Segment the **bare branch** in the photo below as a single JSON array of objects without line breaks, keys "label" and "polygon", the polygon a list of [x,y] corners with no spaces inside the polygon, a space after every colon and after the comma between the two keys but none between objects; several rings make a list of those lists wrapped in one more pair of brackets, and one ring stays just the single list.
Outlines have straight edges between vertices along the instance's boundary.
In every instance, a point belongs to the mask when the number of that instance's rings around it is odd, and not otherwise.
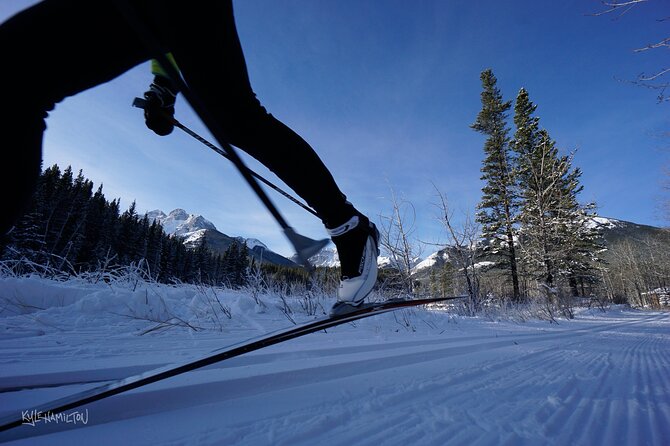
[{"label": "bare branch", "polygon": [[644,76],[646,75],[642,74],[638,77],[638,81],[642,82],[646,82],[653,81],[666,74],[670,72],[670,68],[666,68],[655,74],[648,76]]},{"label": "bare branch", "polygon": [[416,219],[416,210],[412,203],[397,196],[393,188],[390,185],[392,212],[388,216],[380,215],[380,245],[389,256],[398,272],[398,278],[403,285],[405,294],[413,295],[415,291],[412,276],[412,269],[416,259],[420,254],[420,250],[416,247],[414,238]]},{"label": "bare branch", "polygon": [[436,205],[440,213],[442,223],[449,234],[452,243],[450,253],[453,257],[454,266],[459,269],[466,284],[468,297],[467,307],[470,314],[474,315],[480,306],[480,274],[477,269],[477,243],[480,232],[479,226],[468,215],[460,228],[456,227],[453,222],[453,212],[450,210],[447,197],[433,183],[438,201]]},{"label": "bare branch", "polygon": [[616,78],[615,79],[620,82],[633,84],[634,85],[652,90],[658,90],[660,91],[657,97],[658,103],[670,102],[670,96],[666,95],[666,90],[670,89],[670,81],[660,82],[661,77],[670,73],[670,68],[666,68],[652,75],[646,75],[642,73],[638,75],[637,79],[631,80]]},{"label": "bare branch", "polygon": [[600,1],[607,9],[599,12],[587,14],[593,16],[599,16],[611,13],[617,11],[621,11],[619,15],[613,19],[617,20],[629,11],[638,4],[645,2],[649,0],[629,0],[625,1]]},{"label": "bare branch", "polygon": [[654,44],[650,44],[645,47],[633,50],[633,52],[641,52],[649,50],[663,47],[670,48],[670,37],[664,39],[659,42]]}]

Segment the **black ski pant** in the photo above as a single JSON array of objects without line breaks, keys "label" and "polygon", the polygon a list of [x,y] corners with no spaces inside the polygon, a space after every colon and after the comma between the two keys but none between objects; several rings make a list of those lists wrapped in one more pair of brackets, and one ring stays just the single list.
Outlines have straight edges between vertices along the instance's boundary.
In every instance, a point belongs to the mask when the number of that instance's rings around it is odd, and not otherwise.
[{"label": "black ski pant", "polygon": [[[29,201],[41,169],[41,146],[47,112],[63,99],[113,79],[135,66],[158,56],[146,48],[141,37],[127,22],[113,0],[46,0],[10,18],[0,26],[0,87],[2,91],[0,106],[0,137],[4,168],[0,180],[1,210],[0,235],[5,234],[24,210]],[[173,53],[188,87],[203,103],[211,117],[215,118],[229,143],[240,148],[264,164],[309,204],[329,227],[337,226],[348,220],[355,212],[314,150],[298,135],[267,112],[257,99],[250,84],[244,58],[235,26],[231,0],[132,0],[131,4],[140,22],[161,45],[161,49]],[[137,86],[142,92],[148,86]]]}]

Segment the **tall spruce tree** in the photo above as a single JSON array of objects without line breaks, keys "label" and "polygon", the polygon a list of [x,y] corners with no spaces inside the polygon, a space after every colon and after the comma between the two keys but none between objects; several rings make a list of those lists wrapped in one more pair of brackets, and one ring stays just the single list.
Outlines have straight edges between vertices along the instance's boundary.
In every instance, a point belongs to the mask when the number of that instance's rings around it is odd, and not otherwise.
[{"label": "tall spruce tree", "polygon": [[540,138],[539,118],[534,116],[537,106],[530,101],[528,92],[522,87],[516,97],[514,113],[515,134],[510,146],[516,156],[516,180],[522,205],[520,214],[521,226],[520,234],[523,238],[521,242],[521,254],[524,274],[529,275],[534,279],[538,279],[541,271],[545,271],[545,276],[550,275],[547,270],[542,252],[547,249],[538,241],[545,239],[542,234],[534,236],[544,225],[542,210],[544,206],[543,199],[533,192],[541,188],[541,177],[535,177],[534,158]]},{"label": "tall spruce tree", "polygon": [[516,300],[521,299],[517,262],[517,249],[515,245],[515,226],[517,222],[518,200],[509,148],[509,130],[506,123],[507,113],[511,106],[510,101],[504,101],[501,92],[496,86],[497,80],[492,71],[489,69],[482,72],[480,76],[483,88],[481,95],[482,108],[471,128],[487,136],[484,146],[485,157],[481,171],[485,184],[482,190],[482,199],[478,206],[477,220],[482,226],[482,237],[488,242],[486,252],[497,260],[498,267],[508,271],[512,282],[512,297]]},{"label": "tall spruce tree", "polygon": [[546,130],[540,129],[539,118],[535,117],[536,105],[531,102],[527,90],[521,89],[516,99],[514,120],[516,131],[510,147],[516,152],[517,168],[516,177],[521,196],[520,235],[524,265],[531,277],[551,287],[557,285],[559,278],[567,279],[575,293],[578,281],[591,281],[595,280],[594,263],[598,261],[597,252],[601,249],[598,232],[592,223],[595,204],[580,205],[577,198],[582,189],[579,181],[581,171],[572,167],[573,155],[560,156],[558,149]]},{"label": "tall spruce tree", "polygon": [[559,214],[561,193],[560,187],[563,176],[567,174],[566,164],[562,163],[558,155],[558,150],[546,131],[541,130],[538,143],[526,158],[520,158],[521,171],[523,174],[521,184],[523,191],[523,202],[521,214],[521,224],[522,244],[524,251],[524,258],[531,274],[535,279],[545,283],[548,287],[555,287],[562,247],[563,227]]}]

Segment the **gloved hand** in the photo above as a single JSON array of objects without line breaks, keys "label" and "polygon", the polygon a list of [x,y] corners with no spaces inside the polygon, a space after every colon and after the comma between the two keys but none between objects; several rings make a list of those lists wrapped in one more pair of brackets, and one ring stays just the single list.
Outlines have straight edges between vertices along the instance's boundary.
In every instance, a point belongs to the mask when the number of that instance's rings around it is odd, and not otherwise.
[{"label": "gloved hand", "polygon": [[161,136],[165,136],[173,132],[174,126],[171,120],[174,115],[174,107],[177,91],[168,78],[161,76],[155,76],[154,80],[150,86],[149,90],[144,93],[144,97],[146,100],[146,106],[144,110],[145,122],[148,128]]}]

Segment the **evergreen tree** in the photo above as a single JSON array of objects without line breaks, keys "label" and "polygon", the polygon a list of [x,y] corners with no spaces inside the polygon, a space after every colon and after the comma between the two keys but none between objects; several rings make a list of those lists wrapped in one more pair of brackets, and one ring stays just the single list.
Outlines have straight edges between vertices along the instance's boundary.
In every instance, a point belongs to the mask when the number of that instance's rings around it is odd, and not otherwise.
[{"label": "evergreen tree", "polygon": [[563,276],[567,278],[573,296],[586,296],[586,287],[591,286],[599,281],[598,267],[605,262],[598,255],[605,250],[601,229],[594,223],[596,203],[579,204],[576,196],[584,189],[579,180],[582,174],[580,168],[570,168],[574,157],[572,154],[563,158],[569,173],[563,177],[560,186],[560,206],[557,213],[562,234],[563,254],[560,260],[559,267]]},{"label": "evergreen tree", "polygon": [[222,269],[222,274],[223,282],[229,286],[238,287],[245,285],[247,280],[247,272],[249,264],[249,251],[247,245],[244,243],[233,242],[230,246],[224,253],[222,260],[223,264]]},{"label": "evergreen tree", "polygon": [[524,178],[528,181],[522,183],[524,194],[524,201],[521,215],[524,252],[526,260],[534,277],[544,282],[550,287],[554,287],[557,276],[560,255],[562,234],[560,221],[557,214],[559,212],[560,184],[563,176],[567,174],[566,165],[562,163],[558,156],[558,150],[546,131],[541,130],[539,143],[529,155],[521,160],[523,166]]},{"label": "evergreen tree", "polygon": [[120,214],[120,203],[118,199],[108,202],[103,195],[101,186],[93,193],[93,184],[80,173],[75,177],[69,167],[63,171],[55,165],[42,172],[30,207],[24,216],[19,219],[9,237],[3,238],[0,250],[4,258],[19,259],[24,258],[60,271],[71,273],[79,271],[92,271],[105,267],[124,265],[146,260],[152,278],[162,282],[178,281],[242,286],[246,283],[249,258],[248,248],[235,243],[226,256],[214,255],[206,248],[205,242],[194,250],[187,249],[180,238],[167,236],[159,223],[149,221],[148,216],[138,217],[134,201],[126,211]]},{"label": "evergreen tree", "polygon": [[247,284],[248,274],[250,263],[250,258],[249,249],[246,243],[242,242],[239,257],[237,263],[236,282],[239,287],[243,286]]},{"label": "evergreen tree", "polygon": [[522,88],[517,97],[514,120],[516,132],[511,145],[517,156],[517,179],[522,201],[520,217],[521,227],[520,234],[524,263],[530,275],[550,287],[557,285],[559,277],[567,279],[575,291],[578,278],[584,279],[588,276],[592,281],[595,277],[593,263],[597,260],[597,252],[600,248],[598,233],[593,228],[592,221],[595,204],[580,205],[577,198],[582,189],[579,181],[581,171],[572,167],[572,156],[561,156],[555,142],[550,137],[547,131],[539,128],[539,119],[533,115],[537,107],[530,100],[526,90]]},{"label": "evergreen tree", "polygon": [[78,253],[77,262],[83,269],[88,270],[93,269],[98,258],[96,249],[104,233],[104,222],[106,211],[108,205],[102,193],[102,186],[100,186],[93,196],[88,200],[87,211],[85,218],[87,223],[84,232],[82,244]]},{"label": "evergreen tree", "polygon": [[0,248],[3,258],[17,258],[24,257],[33,261],[39,261],[45,245],[44,230],[44,212],[46,200],[44,193],[44,176],[40,176],[36,186],[31,205],[27,211],[15,224],[11,232],[5,237],[0,237],[4,245]]},{"label": "evergreen tree", "polygon": [[482,72],[481,77],[483,89],[481,96],[482,108],[471,128],[487,136],[484,146],[485,158],[483,163],[481,179],[485,181],[482,198],[478,206],[477,220],[482,226],[482,236],[487,243],[487,253],[497,259],[499,267],[509,272],[512,284],[512,297],[518,301],[521,295],[519,285],[515,239],[515,226],[517,222],[518,202],[515,186],[514,172],[509,151],[509,131],[506,123],[507,113],[511,106],[510,101],[504,101],[493,72],[489,69]]},{"label": "evergreen tree", "polygon": [[536,242],[540,237],[531,237],[528,232],[534,232],[531,228],[534,221],[531,210],[533,200],[532,191],[539,188],[538,182],[540,178],[534,178],[534,165],[532,160],[538,146],[540,137],[539,118],[533,116],[537,106],[531,102],[527,91],[523,87],[517,95],[514,112],[515,135],[510,145],[516,156],[516,181],[523,205],[520,218],[522,222],[521,234],[525,237],[522,241],[522,248],[524,273],[529,275],[535,279],[544,262],[536,260],[543,255],[538,254],[540,247],[531,247],[531,240]]},{"label": "evergreen tree", "polygon": [[62,247],[60,253],[63,265],[68,264],[75,265],[80,250],[85,243],[85,232],[87,224],[88,208],[91,199],[93,184],[83,176],[82,170],[72,182],[65,198],[65,204],[67,208],[64,225],[60,234]]},{"label": "evergreen tree", "polygon": [[134,201],[129,208],[120,215],[117,226],[117,236],[115,240],[115,251],[118,253],[121,263],[127,265],[141,259],[141,254],[143,246],[140,245],[141,239],[139,227],[139,218],[136,209],[136,204]]},{"label": "evergreen tree", "polygon": [[118,224],[120,216],[120,198],[107,202],[100,189],[100,195],[94,195],[94,200],[102,200],[98,204],[103,213],[100,223],[101,225],[99,236],[96,241],[94,251],[95,264],[90,264],[96,268],[103,264],[114,261],[119,262],[119,255],[115,247],[118,234]]},{"label": "evergreen tree", "polygon": [[147,261],[153,278],[157,280],[161,276],[162,250],[163,246],[162,239],[165,235],[161,226],[155,219],[148,228],[146,253],[145,257]]},{"label": "evergreen tree", "polygon": [[212,256],[206,245],[205,238],[203,237],[194,251],[192,273],[196,283],[212,283],[212,275],[210,272],[210,264]]},{"label": "evergreen tree", "polygon": [[65,234],[68,221],[70,217],[70,198],[73,180],[72,168],[68,166],[60,176],[58,171],[56,174],[57,181],[54,190],[54,201],[51,206],[47,222],[47,250],[50,258],[48,259],[49,263],[55,258],[62,257],[66,238]]},{"label": "evergreen tree", "polygon": [[452,294],[454,286],[454,278],[456,274],[456,269],[450,261],[444,263],[444,265],[438,268],[430,268],[429,285],[431,296],[438,297],[444,297]]}]

